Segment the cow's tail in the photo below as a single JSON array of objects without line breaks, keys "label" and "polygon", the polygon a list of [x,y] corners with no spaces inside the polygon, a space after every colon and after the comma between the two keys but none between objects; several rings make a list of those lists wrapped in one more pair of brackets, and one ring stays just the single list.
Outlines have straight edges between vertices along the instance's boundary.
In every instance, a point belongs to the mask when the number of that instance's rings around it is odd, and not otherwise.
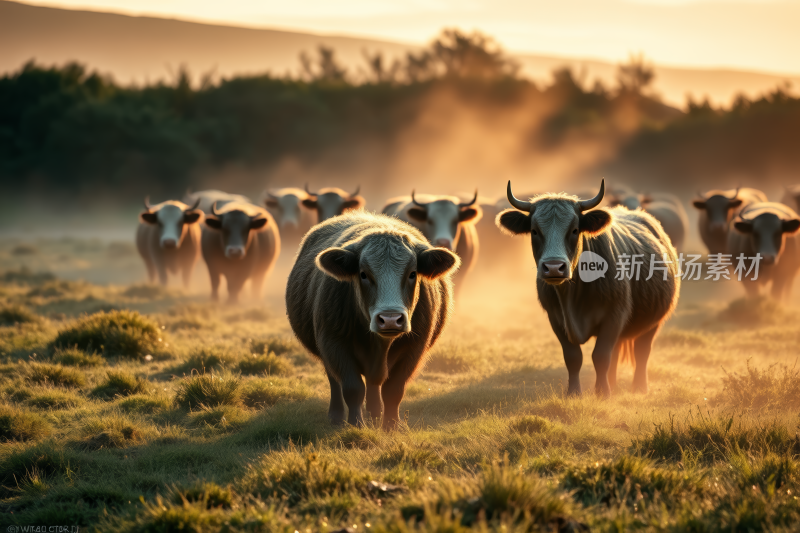
[{"label": "cow's tail", "polygon": [[618,355],[620,363],[629,363],[635,369],[636,365],[636,361],[634,355],[634,339],[625,339],[623,340],[619,340],[617,346]]}]

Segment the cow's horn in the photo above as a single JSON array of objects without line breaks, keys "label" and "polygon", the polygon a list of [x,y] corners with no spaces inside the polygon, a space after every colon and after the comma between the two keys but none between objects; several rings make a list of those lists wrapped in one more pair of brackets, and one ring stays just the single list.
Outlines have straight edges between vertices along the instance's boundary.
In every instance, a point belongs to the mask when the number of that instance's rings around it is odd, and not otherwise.
[{"label": "cow's horn", "polygon": [[218,217],[220,215],[216,212],[217,202],[218,201],[215,201],[211,206],[211,214]]},{"label": "cow's horn", "polygon": [[507,198],[510,204],[515,208],[522,211],[529,212],[532,206],[532,202],[522,201],[516,198],[513,194],[511,186],[511,182],[509,179],[507,187]]},{"label": "cow's horn", "polygon": [[318,196],[318,194],[316,193],[314,193],[309,190],[308,183],[306,183],[305,186],[305,192],[311,196]]},{"label": "cow's horn", "polygon": [[734,200],[737,199],[739,192],[740,192],[741,186],[738,186],[736,189],[734,194],[732,198],[730,198],[730,200]]},{"label": "cow's horn", "polygon": [[187,209],[187,211],[192,211],[198,208],[200,204],[201,200],[200,198],[197,198],[195,202],[192,206]]},{"label": "cow's horn", "polygon": [[146,196],[144,200],[144,204],[145,208],[149,211],[153,208],[152,207],[149,202],[149,196],[150,195]]},{"label": "cow's horn", "polygon": [[267,196],[271,199],[275,200],[279,200],[279,197],[275,195],[269,191],[267,191]]},{"label": "cow's horn", "polygon": [[359,184],[356,189],[350,196],[350,198],[353,198],[359,194],[360,190],[360,184]]},{"label": "cow's horn", "polygon": [[604,195],[605,190],[604,179],[602,179],[600,189],[597,195],[593,199],[579,201],[580,211],[584,211],[595,208],[602,202]]},{"label": "cow's horn", "polygon": [[425,207],[429,204],[425,203],[422,203],[417,201],[415,197],[415,190],[412,190],[411,197],[414,204],[421,207]]},{"label": "cow's horn", "polygon": [[459,208],[463,208],[471,206],[477,201],[478,193],[477,187],[476,189],[473,198],[470,202],[466,203],[459,203]]}]

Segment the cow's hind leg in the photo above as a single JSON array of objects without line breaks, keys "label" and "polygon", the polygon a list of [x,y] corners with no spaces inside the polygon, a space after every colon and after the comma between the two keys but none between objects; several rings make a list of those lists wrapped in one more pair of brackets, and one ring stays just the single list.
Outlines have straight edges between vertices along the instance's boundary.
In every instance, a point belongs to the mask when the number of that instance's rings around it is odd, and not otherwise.
[{"label": "cow's hind leg", "polygon": [[612,391],[616,390],[617,386],[617,372],[619,359],[623,346],[623,341],[618,341],[615,345],[612,352],[608,370],[608,380],[609,386]]},{"label": "cow's hind leg", "polygon": [[653,343],[655,337],[660,328],[660,324],[635,339],[634,344],[635,369],[633,383],[633,392],[647,393],[648,389],[647,370],[647,366]]},{"label": "cow's hind leg", "polygon": [[332,376],[330,372],[326,371],[330,386],[331,392],[330,405],[328,413],[328,417],[331,423],[335,425],[343,424],[345,420],[345,406],[342,388],[341,384]]}]

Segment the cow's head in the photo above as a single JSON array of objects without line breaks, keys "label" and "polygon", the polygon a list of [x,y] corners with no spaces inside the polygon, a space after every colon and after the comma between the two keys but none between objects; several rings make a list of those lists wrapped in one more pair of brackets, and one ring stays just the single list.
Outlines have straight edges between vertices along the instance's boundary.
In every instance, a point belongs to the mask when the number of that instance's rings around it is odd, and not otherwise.
[{"label": "cow's head", "polygon": [[303,201],[307,200],[309,195],[304,195],[302,199],[296,193],[289,193],[278,195],[268,192],[265,201],[265,205],[269,208],[275,210],[273,211],[277,216],[279,225],[281,230],[288,229],[298,229],[301,217],[301,210],[303,207]]},{"label": "cow's head", "polygon": [[447,250],[431,247],[428,243],[412,242],[399,235],[379,233],[367,236],[342,248],[334,247],[321,252],[316,259],[316,266],[328,275],[338,280],[353,283],[360,312],[369,324],[370,331],[388,339],[411,331],[411,318],[419,297],[420,279],[435,279],[453,272],[461,264],[458,256]]},{"label": "cow's head", "polygon": [[482,209],[476,202],[478,194],[477,189],[472,200],[464,203],[457,203],[449,199],[441,199],[426,203],[422,203],[416,200],[414,190],[411,195],[414,205],[407,210],[408,216],[421,224],[423,233],[434,246],[445,248],[452,251],[456,249],[461,232],[461,225],[465,223],[476,223],[482,217]]},{"label": "cow's head", "polygon": [[185,233],[185,226],[197,223],[203,218],[203,212],[197,209],[200,202],[199,198],[192,207],[177,201],[165,202],[156,206],[150,205],[148,196],[144,201],[145,209],[139,216],[141,222],[152,225],[157,226],[159,230],[159,246],[166,249],[176,249],[181,246]]},{"label": "cow's head", "polygon": [[701,193],[699,198],[692,202],[695,208],[705,212],[707,217],[708,223],[707,229],[713,235],[724,236],[728,229],[728,224],[732,217],[734,210],[740,207],[743,203],[742,199],[738,198],[739,192],[739,187],[731,197],[720,191],[712,191],[711,194],[705,193]]},{"label": "cow's head", "polygon": [[503,231],[511,235],[530,234],[533,254],[537,264],[538,277],[549,284],[558,285],[570,280],[582,250],[581,236],[597,236],[605,231],[612,222],[612,214],[604,209],[591,210],[600,204],[603,198],[605,186],[602,180],[599,193],[593,198],[588,200],[580,200],[575,197],[564,194],[546,195],[533,201],[522,201],[514,197],[509,180],[507,191],[509,202],[517,209],[508,209],[497,215],[496,224]]},{"label": "cow's head", "polygon": [[254,234],[265,229],[269,221],[267,213],[262,212],[252,216],[243,210],[236,208],[236,203],[232,202],[226,205],[223,212],[216,212],[217,205],[216,201],[211,207],[211,215],[206,217],[205,223],[207,227],[219,233],[226,258],[240,260],[245,258]]},{"label": "cow's head", "polygon": [[301,202],[306,207],[317,211],[318,215],[318,222],[322,222],[326,220],[342,214],[346,211],[363,208],[366,202],[364,198],[359,195],[360,187],[357,187],[354,193],[350,194],[339,188],[326,188],[321,190],[317,193],[310,192],[306,183],[305,190],[309,196]]},{"label": "cow's head", "polygon": [[795,218],[787,219],[780,217],[774,213],[766,212],[753,217],[738,218],[733,224],[734,228],[739,232],[749,236],[753,249],[762,256],[761,262],[765,265],[776,265],[780,259],[785,243],[785,235],[795,235],[800,229],[800,219]]},{"label": "cow's head", "polygon": [[630,210],[634,210],[642,207],[646,203],[645,196],[635,193],[629,193],[625,194],[614,194],[608,200],[608,207],[622,206]]}]

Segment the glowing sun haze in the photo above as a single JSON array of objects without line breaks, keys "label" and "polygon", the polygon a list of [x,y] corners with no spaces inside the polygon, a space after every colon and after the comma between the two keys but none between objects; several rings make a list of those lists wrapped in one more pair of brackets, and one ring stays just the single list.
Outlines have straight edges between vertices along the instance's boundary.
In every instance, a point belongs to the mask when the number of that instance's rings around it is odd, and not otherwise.
[{"label": "glowing sun haze", "polygon": [[459,27],[467,30],[478,29],[494,37],[509,51],[621,61],[626,60],[631,53],[642,52],[658,64],[697,67],[724,67],[785,73],[800,73],[800,55],[797,50],[800,1],[738,0],[530,0],[526,1],[500,0],[308,0],[283,1],[229,0],[222,2],[214,0],[34,0],[27,3],[49,6],[176,18],[213,23],[253,27],[290,29],[332,34],[374,37],[421,44],[428,41],[444,27]]}]

